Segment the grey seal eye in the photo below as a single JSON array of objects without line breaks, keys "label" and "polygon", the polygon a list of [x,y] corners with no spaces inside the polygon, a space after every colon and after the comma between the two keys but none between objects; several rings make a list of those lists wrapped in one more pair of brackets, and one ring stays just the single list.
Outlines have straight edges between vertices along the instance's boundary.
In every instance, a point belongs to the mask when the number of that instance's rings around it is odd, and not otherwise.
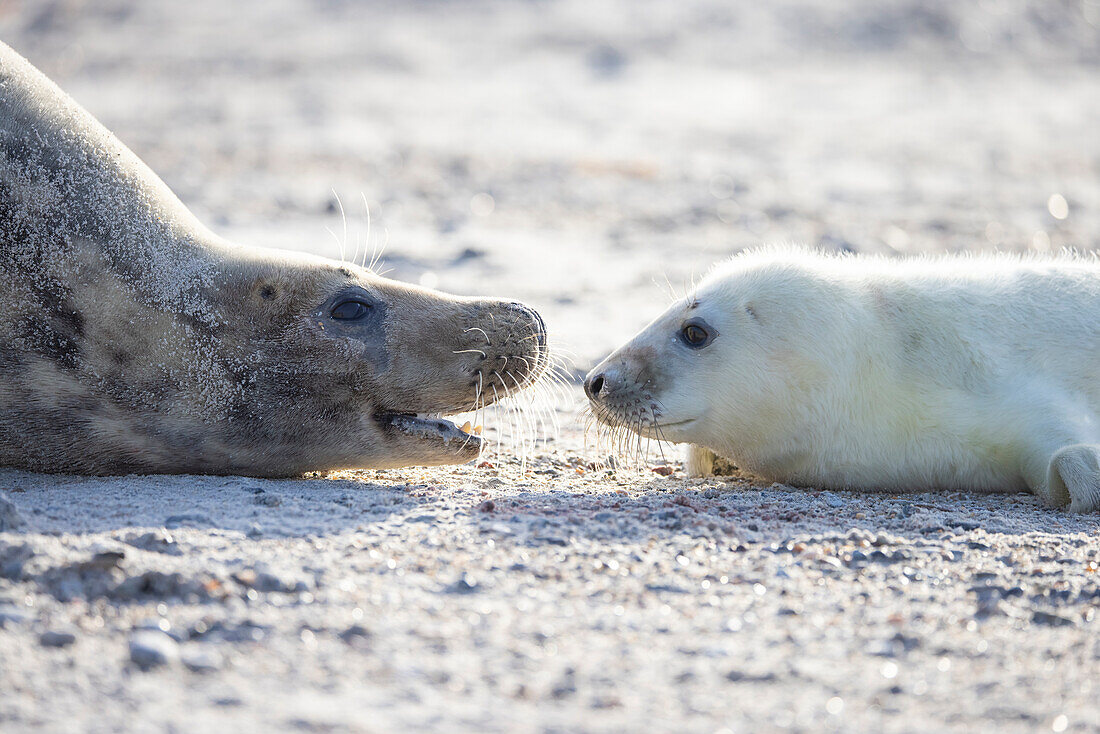
[{"label": "grey seal eye", "polygon": [[693,319],[682,326],[679,336],[682,342],[691,349],[700,349],[710,344],[717,335],[717,331],[712,328],[704,322],[697,319]]},{"label": "grey seal eye", "polygon": [[367,315],[371,309],[371,305],[363,301],[355,299],[349,299],[341,302],[334,306],[330,312],[330,317],[339,320],[356,320],[361,319]]}]

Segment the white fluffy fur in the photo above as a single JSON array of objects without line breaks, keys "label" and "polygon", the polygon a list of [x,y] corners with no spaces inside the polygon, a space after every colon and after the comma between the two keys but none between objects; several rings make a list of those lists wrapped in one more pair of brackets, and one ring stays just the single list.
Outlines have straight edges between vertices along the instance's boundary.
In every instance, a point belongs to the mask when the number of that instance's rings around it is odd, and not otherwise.
[{"label": "white fluffy fur", "polygon": [[[1019,490],[1028,488],[1053,505],[1080,511],[1100,510],[1100,266],[1095,259],[1069,256],[1051,259],[985,256],[896,259],[829,255],[793,249],[746,252],[714,268],[698,286],[592,372],[606,376],[603,400],[595,400],[598,415],[616,417],[613,404],[650,403],[650,416],[630,426],[642,434],[695,445],[688,467],[705,472],[710,450],[765,478],[804,485],[837,488]],[[700,351],[687,348],[677,335],[688,318],[701,318],[720,335]]]}]

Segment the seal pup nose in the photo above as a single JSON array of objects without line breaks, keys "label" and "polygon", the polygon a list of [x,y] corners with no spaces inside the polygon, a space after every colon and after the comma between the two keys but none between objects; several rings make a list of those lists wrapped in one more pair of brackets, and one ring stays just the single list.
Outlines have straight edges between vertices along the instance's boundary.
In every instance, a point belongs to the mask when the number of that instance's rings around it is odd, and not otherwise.
[{"label": "seal pup nose", "polygon": [[599,395],[605,384],[605,375],[602,373],[594,375],[589,375],[585,381],[584,388],[586,394],[590,400],[597,400]]}]

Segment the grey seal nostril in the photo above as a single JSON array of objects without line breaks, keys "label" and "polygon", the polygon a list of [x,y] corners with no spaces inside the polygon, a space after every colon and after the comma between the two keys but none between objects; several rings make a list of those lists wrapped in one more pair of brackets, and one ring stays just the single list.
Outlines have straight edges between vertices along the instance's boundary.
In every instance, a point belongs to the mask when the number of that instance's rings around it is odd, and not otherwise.
[{"label": "grey seal nostril", "polygon": [[601,372],[601,374],[589,377],[584,384],[584,389],[588,397],[592,400],[596,399],[603,388],[605,383],[604,375]]}]

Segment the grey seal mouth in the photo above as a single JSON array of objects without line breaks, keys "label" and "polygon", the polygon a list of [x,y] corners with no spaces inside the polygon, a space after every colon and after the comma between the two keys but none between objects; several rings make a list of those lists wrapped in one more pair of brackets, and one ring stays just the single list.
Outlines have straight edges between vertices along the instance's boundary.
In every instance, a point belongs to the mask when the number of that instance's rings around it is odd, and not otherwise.
[{"label": "grey seal mouth", "polygon": [[453,441],[461,442],[463,447],[473,452],[479,452],[485,440],[479,435],[465,432],[454,423],[438,415],[391,412],[383,412],[375,415],[375,420],[381,425],[392,428],[415,438],[442,441],[445,446]]}]

